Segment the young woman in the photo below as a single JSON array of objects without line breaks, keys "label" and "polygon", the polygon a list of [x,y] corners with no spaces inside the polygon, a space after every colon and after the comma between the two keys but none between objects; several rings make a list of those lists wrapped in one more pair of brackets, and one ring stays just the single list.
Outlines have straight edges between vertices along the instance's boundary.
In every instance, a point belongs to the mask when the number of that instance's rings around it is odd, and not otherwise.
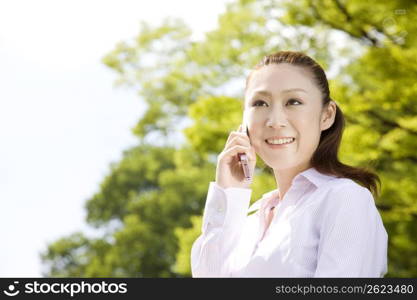
[{"label": "young woman", "polygon": [[[378,176],[366,170],[345,165],[338,160],[338,152],[344,126],[344,120],[342,112],[330,95],[327,79],[323,70],[314,60],[300,52],[282,51],[264,57],[247,78],[245,90],[244,117],[244,126],[230,133],[224,149],[218,157],[215,181],[210,182],[203,217],[202,233],[194,242],[191,252],[192,277],[383,277],[387,271],[387,234],[371,193],[378,194],[377,186]],[[250,173],[254,174],[257,154],[273,171],[278,188],[265,194],[250,207],[251,181],[245,181],[238,153],[245,153],[248,157]]]}]

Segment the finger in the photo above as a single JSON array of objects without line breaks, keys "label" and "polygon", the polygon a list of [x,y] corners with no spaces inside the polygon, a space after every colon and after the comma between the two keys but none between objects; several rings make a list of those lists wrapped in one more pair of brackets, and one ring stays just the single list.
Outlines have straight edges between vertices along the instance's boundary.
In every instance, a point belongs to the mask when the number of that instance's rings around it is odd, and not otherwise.
[{"label": "finger", "polygon": [[246,138],[242,136],[238,135],[236,135],[232,137],[228,143],[227,142],[225,148],[229,148],[233,146],[234,145],[242,145],[250,148],[251,146],[250,141]]},{"label": "finger", "polygon": [[[226,141],[226,145],[234,138],[232,137],[239,136],[243,138],[248,140],[249,144],[251,144],[250,141],[249,137],[247,135],[243,130],[243,127],[238,127],[240,128],[240,132],[238,128],[238,131],[231,131]],[[242,126],[241,124],[240,126]]]},{"label": "finger", "polygon": [[234,156],[238,154],[239,153],[245,153],[248,157],[252,154],[250,154],[250,150],[248,147],[240,145],[236,145],[232,147],[224,152],[225,156]]},{"label": "finger", "polygon": [[236,131],[231,131],[227,139],[226,144],[227,145],[235,135],[234,132]]},{"label": "finger", "polygon": [[240,153],[242,153],[246,154],[247,159],[252,162],[256,160],[255,159],[252,154],[249,147],[247,147],[240,145],[235,145],[226,151],[225,155],[230,156],[236,156]]},{"label": "finger", "polygon": [[234,136],[239,135],[240,135],[240,130],[239,132],[240,128],[239,130],[240,126],[237,131],[232,131],[230,132],[227,140],[226,143],[227,144]]}]

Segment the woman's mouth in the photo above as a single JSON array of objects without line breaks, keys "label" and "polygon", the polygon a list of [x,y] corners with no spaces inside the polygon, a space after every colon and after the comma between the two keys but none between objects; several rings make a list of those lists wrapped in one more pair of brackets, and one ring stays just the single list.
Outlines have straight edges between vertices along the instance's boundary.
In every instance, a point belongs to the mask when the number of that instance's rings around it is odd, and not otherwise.
[{"label": "woman's mouth", "polygon": [[277,149],[284,148],[291,144],[295,141],[295,138],[291,137],[289,138],[270,139],[266,139],[265,142],[269,147],[273,149]]}]

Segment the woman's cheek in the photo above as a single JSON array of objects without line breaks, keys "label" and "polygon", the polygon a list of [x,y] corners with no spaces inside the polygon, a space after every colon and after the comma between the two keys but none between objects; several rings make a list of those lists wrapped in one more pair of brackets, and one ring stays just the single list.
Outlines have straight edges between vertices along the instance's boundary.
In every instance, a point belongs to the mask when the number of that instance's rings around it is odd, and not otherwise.
[{"label": "woman's cheek", "polygon": [[251,141],[252,146],[257,153],[259,153],[261,148],[261,146],[259,142],[259,139],[253,140],[252,138]]}]

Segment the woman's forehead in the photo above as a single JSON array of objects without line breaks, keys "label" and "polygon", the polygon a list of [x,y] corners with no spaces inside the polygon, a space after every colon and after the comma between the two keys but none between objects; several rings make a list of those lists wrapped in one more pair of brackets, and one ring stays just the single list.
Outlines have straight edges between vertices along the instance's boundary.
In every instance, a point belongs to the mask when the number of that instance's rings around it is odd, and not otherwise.
[{"label": "woman's forehead", "polygon": [[244,103],[246,103],[255,96],[262,95],[271,98],[279,97],[293,91],[305,96],[305,98],[321,100],[322,95],[320,90],[313,78],[313,74],[304,67],[290,65],[285,63],[280,64],[274,64],[266,66],[254,71],[251,75],[247,88],[246,87],[244,98],[245,98]]},{"label": "woman's forehead", "polygon": [[294,90],[310,92],[317,89],[312,79],[312,75],[304,68],[287,64],[274,64],[266,66],[252,72],[246,91],[246,96],[250,96],[260,91],[265,91],[274,94],[279,94],[285,91]]}]

